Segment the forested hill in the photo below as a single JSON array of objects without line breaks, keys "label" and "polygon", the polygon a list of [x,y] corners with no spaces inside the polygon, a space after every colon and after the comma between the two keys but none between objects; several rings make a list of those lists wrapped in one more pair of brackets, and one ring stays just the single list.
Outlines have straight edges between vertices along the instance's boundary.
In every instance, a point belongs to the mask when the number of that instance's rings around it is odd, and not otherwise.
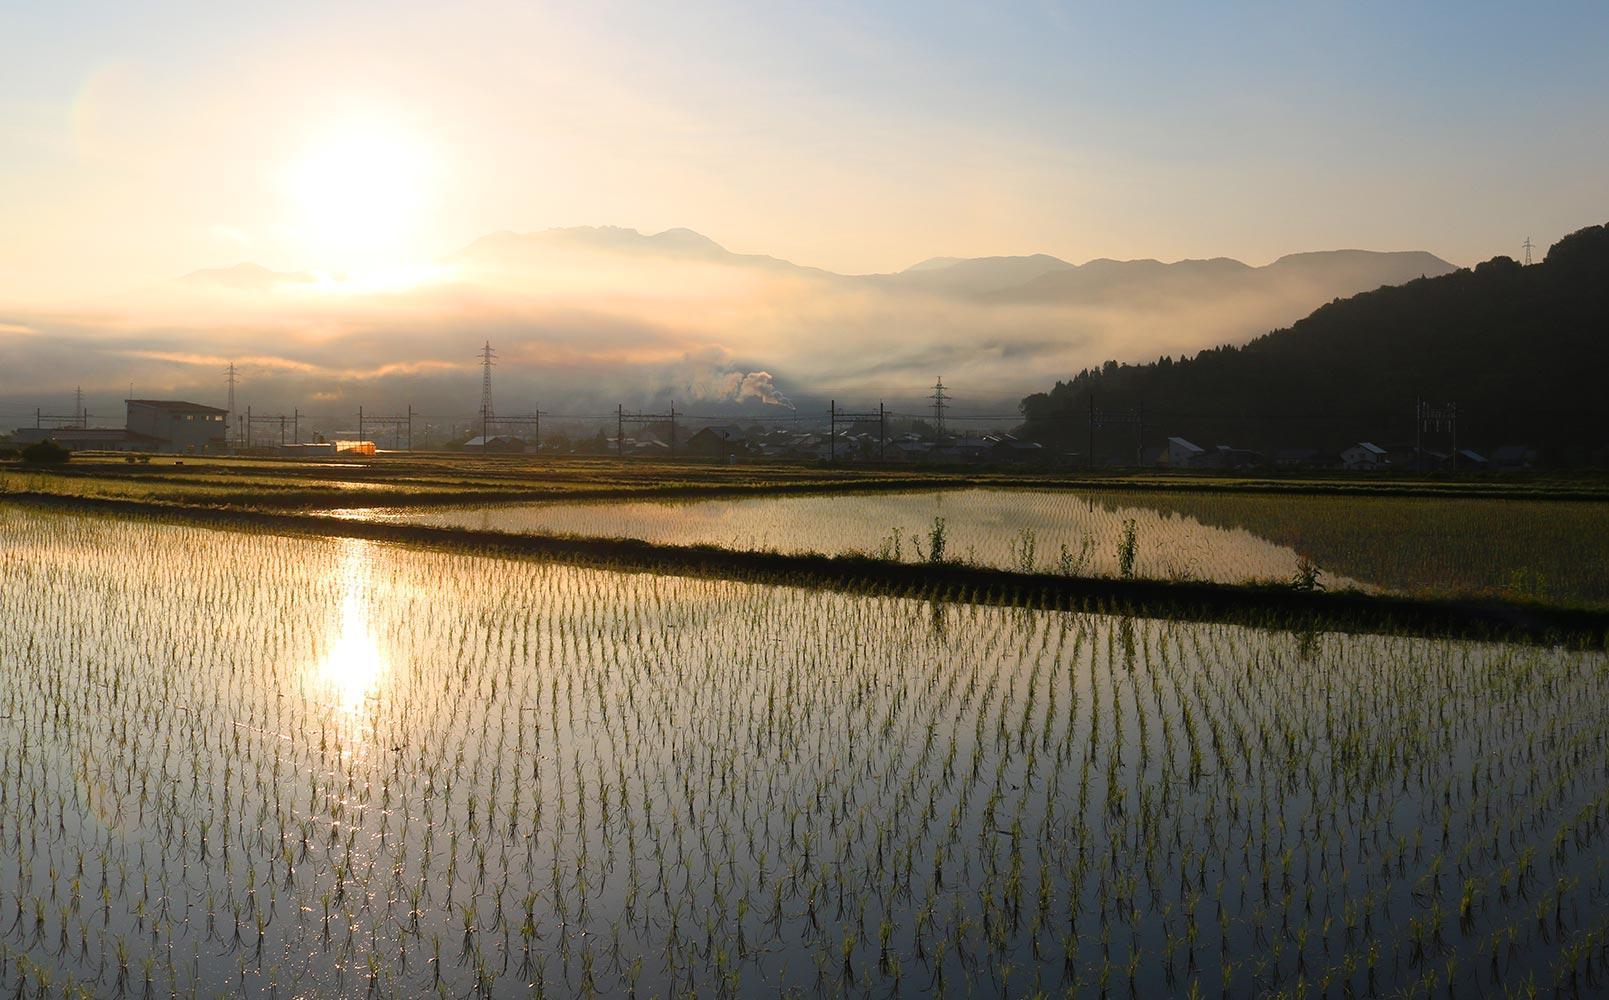
[{"label": "forested hill", "polygon": [[[1134,365],[1107,363],[1023,400],[1024,434],[1061,450],[1085,452],[1091,395],[1098,412],[1121,417],[1143,408],[1145,446],[1157,446],[1176,434],[1204,447],[1224,444],[1271,453],[1279,449],[1310,448],[1332,451],[1364,439],[1381,444],[1413,440],[1415,399],[1457,403],[1459,446],[1486,449],[1514,443],[1538,448],[1550,464],[1578,465],[1604,453],[1609,436],[1609,226],[1593,226],[1559,240],[1540,264],[1527,267],[1500,256],[1475,267],[1336,300],[1289,327],[1262,336],[1243,347],[1225,346],[1184,358]],[[1096,461],[1133,456],[1136,429],[1113,422],[1095,432]]]}]

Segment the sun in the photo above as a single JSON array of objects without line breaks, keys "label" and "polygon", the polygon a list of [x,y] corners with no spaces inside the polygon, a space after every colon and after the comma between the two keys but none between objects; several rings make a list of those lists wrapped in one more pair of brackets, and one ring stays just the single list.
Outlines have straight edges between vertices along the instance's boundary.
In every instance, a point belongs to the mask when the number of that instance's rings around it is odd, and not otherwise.
[{"label": "sun", "polygon": [[424,144],[404,130],[377,123],[356,123],[319,135],[292,163],[285,182],[292,208],[290,227],[313,265],[344,271],[360,271],[406,263],[416,241],[433,180],[432,161]]}]

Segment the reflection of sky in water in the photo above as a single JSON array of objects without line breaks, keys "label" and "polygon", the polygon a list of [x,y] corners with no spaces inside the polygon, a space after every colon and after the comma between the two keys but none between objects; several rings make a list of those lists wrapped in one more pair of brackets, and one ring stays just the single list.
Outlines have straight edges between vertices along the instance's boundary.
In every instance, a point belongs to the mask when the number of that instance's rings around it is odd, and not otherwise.
[{"label": "reflection of sky in water", "polygon": [[369,588],[369,557],[367,544],[358,540],[345,540],[340,567],[342,593],[339,614],[328,650],[315,666],[314,679],[321,693],[332,706],[356,716],[368,697],[376,691],[387,673],[387,665],[372,630]]},{"label": "reflection of sky in water", "polygon": [[[907,562],[922,559],[935,516],[945,518],[947,557],[1013,570],[1024,567],[1024,541],[1032,545],[1032,565],[1036,571],[1118,576],[1118,549],[1126,519],[1136,522],[1135,574],[1152,579],[1197,579],[1232,583],[1291,579],[1297,570],[1298,553],[1246,529],[1209,526],[1191,517],[1141,506],[1121,505],[1066,491],[964,490],[752,497],[680,501],[623,501],[536,504],[404,511],[350,511],[347,516],[374,517],[427,525],[501,531],[637,538],[661,544],[712,544],[735,548],[835,554],[854,551],[893,556],[897,531],[899,556]],[[1356,582],[1325,574],[1328,586],[1357,586]]]}]

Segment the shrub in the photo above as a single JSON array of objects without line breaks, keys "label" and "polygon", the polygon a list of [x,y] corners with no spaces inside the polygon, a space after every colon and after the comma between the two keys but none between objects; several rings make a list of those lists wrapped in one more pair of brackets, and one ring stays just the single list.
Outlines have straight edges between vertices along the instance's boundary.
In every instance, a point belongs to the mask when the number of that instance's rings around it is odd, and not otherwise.
[{"label": "shrub", "polygon": [[45,439],[24,447],[20,451],[20,457],[26,463],[38,465],[58,465],[67,463],[70,459],[71,455],[70,451],[49,439]]},{"label": "shrub", "polygon": [[1303,553],[1299,558],[1297,568],[1291,583],[1292,588],[1298,591],[1307,592],[1320,591],[1325,589],[1324,585],[1318,581],[1321,571],[1316,562]]},{"label": "shrub", "polygon": [[1135,519],[1126,519],[1123,523],[1123,534],[1119,543],[1118,556],[1120,576],[1124,579],[1132,579],[1134,575],[1134,568],[1137,549],[1137,531]]}]

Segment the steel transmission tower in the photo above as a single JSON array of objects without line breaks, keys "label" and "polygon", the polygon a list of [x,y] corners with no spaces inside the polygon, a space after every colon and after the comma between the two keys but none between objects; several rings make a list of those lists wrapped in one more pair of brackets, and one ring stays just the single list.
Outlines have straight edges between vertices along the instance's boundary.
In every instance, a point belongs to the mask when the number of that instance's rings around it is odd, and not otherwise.
[{"label": "steel transmission tower", "polygon": [[495,352],[488,340],[483,347],[479,355],[481,359],[483,368],[483,391],[481,409],[483,446],[488,433],[488,426],[493,416],[492,377],[492,369],[494,364]]},{"label": "steel transmission tower", "polygon": [[1530,237],[1527,237],[1523,244],[1524,256],[1524,264],[1529,267],[1533,262],[1533,253],[1534,245]]},{"label": "steel transmission tower", "polygon": [[937,380],[933,392],[929,398],[932,402],[936,434],[942,438],[944,432],[944,411],[948,406],[950,399],[942,382],[942,375]]}]

